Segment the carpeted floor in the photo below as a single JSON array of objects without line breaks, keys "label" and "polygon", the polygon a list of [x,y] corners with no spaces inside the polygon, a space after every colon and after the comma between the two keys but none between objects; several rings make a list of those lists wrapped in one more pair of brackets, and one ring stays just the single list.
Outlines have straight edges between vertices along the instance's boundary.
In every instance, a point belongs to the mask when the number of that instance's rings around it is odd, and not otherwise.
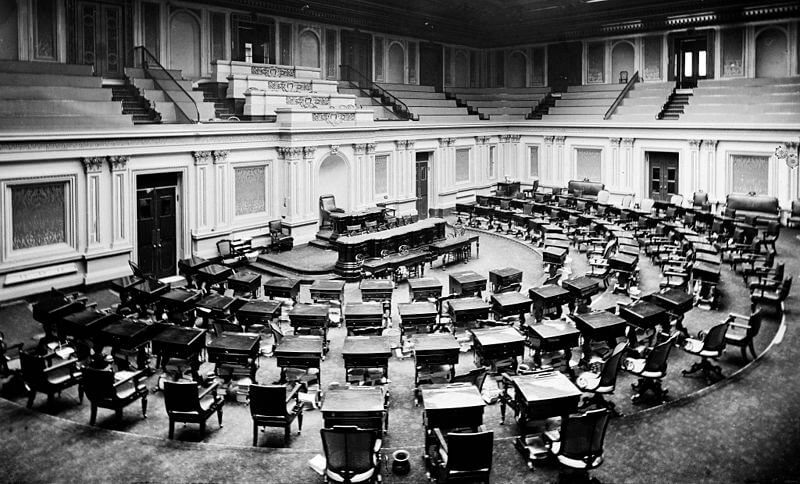
[{"label": "carpeted floor", "polygon": [[[101,410],[97,428],[88,428],[88,404],[79,405],[75,392],[64,392],[52,416],[45,414],[44,397],[40,396],[32,412],[21,407],[22,398],[0,401],[0,430],[2,434],[0,470],[7,481],[148,481],[152,480],[207,481],[321,482],[305,463],[322,449],[319,436],[321,417],[319,410],[307,411],[302,435],[293,435],[289,447],[281,449],[282,433],[275,430],[262,434],[259,449],[250,448],[250,412],[245,405],[228,402],[221,430],[212,418],[202,444],[195,425],[177,429],[175,442],[166,441],[167,426],[161,393],[150,394],[149,419],[142,420],[136,404],[127,409],[122,424],[116,424],[111,413]],[[787,481],[800,475],[795,452],[800,448],[799,387],[794,376],[798,339],[790,327],[782,343],[741,374],[709,389],[702,380],[680,377],[680,370],[689,366],[694,359],[678,350],[672,352],[667,383],[674,403],[644,412],[648,405],[631,405],[630,375],[622,374],[613,399],[627,415],[612,421],[606,442],[606,462],[592,474],[605,482],[707,482]],[[412,473],[402,479],[384,471],[387,482],[419,482],[423,480],[421,410],[413,405],[413,360],[392,358],[390,365],[392,399],[388,433],[384,443],[388,453],[402,447],[412,454]],[[524,270],[524,289],[542,283],[541,260],[535,252],[515,242],[484,234],[481,238],[481,257],[467,264],[426,271],[446,282],[449,272],[467,268],[485,274],[492,269],[513,265]],[[545,465],[530,473],[511,443],[516,431],[512,417],[500,426],[498,405],[487,406],[484,421],[495,433],[493,482],[552,482],[558,479],[557,467]],[[719,322],[727,311],[747,312],[749,304],[741,280],[724,270],[722,290],[726,295],[721,313],[692,310],[687,316],[687,326],[694,332]],[[24,303],[0,308],[0,330],[21,337],[40,331]],[[340,351],[345,331],[339,327],[331,332],[332,349],[322,368],[323,385],[344,378]],[[779,242],[779,255],[787,262],[787,274],[796,274],[800,264],[793,252],[797,246],[793,231],[786,231]],[[260,382],[272,381],[278,374],[274,359],[263,358],[257,377]],[[755,347],[761,352],[776,333],[777,322],[767,321]],[[643,291],[657,288],[656,268],[643,261]],[[743,367],[736,350],[720,359],[727,376]],[[574,274],[585,272],[585,255],[573,253],[570,266]],[[606,294],[596,298],[593,307],[604,308],[625,297]],[[462,353],[459,372],[473,368],[471,352]],[[91,292],[92,300],[113,301],[113,293],[103,290]],[[395,290],[394,304],[408,300],[406,284]],[[347,284],[345,300],[359,299],[356,284]],[[796,297],[789,297],[789,314],[796,313]],[[300,300],[308,300],[308,291],[304,287]]]},{"label": "carpeted floor", "polygon": [[329,272],[333,271],[338,255],[337,251],[320,249],[309,245],[302,245],[294,248],[290,251],[275,253],[266,253],[259,256],[258,259],[269,264],[274,264],[280,267],[291,268],[301,272],[307,271],[316,272]]}]

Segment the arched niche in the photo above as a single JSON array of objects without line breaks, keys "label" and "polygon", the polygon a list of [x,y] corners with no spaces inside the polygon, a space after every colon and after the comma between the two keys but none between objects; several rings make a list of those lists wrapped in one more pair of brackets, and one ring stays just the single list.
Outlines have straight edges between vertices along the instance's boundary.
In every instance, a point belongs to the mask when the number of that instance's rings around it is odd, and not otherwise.
[{"label": "arched niche", "polygon": [[458,87],[465,87],[469,86],[469,76],[467,54],[463,51],[456,51],[455,60],[455,74],[454,85]]},{"label": "arched niche", "polygon": [[196,16],[187,10],[179,10],[170,17],[170,69],[180,69],[184,79],[195,79],[201,77],[200,40],[200,23]]},{"label": "arched niche", "polygon": [[331,154],[322,160],[319,166],[317,185],[318,189],[317,198],[321,195],[326,194],[334,194],[337,207],[349,210],[349,188],[350,182],[349,167],[345,159],[339,154]]},{"label": "arched niche", "polygon": [[387,83],[397,83],[402,84],[404,83],[405,57],[404,49],[401,44],[394,42],[389,47],[387,56],[388,60],[388,64]]},{"label": "arched niche", "polygon": [[299,37],[299,65],[316,68],[320,67],[320,42],[318,36],[312,30],[304,30]]},{"label": "arched niche", "polygon": [[621,41],[612,46],[611,57],[611,67],[612,69],[610,82],[619,82],[621,78],[620,73],[623,71],[627,72],[627,76],[623,77],[628,80],[633,75],[635,70],[634,63],[634,46],[629,42],[625,41]]},{"label": "arched niche", "polygon": [[524,54],[518,51],[516,51],[511,53],[508,60],[508,68],[507,87],[526,87],[527,58]]},{"label": "arched niche", "polygon": [[788,75],[788,47],[786,31],[780,28],[774,27],[769,27],[757,33],[755,44],[755,76],[761,78],[768,78],[783,77]]}]

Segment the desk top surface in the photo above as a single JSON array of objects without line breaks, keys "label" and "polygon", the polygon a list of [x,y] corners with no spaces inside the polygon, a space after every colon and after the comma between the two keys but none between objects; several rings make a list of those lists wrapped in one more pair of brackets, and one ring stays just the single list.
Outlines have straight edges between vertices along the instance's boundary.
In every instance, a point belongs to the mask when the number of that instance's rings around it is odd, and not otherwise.
[{"label": "desk top surface", "polygon": [[268,300],[250,300],[241,306],[236,312],[238,314],[256,314],[273,315],[281,312],[281,303],[276,301]]},{"label": "desk top surface", "polygon": [[463,408],[481,407],[485,407],[485,403],[477,387],[471,384],[447,384],[443,385],[421,385],[420,388],[422,397],[423,407],[425,411],[434,410],[455,410]]},{"label": "desk top surface", "polygon": [[388,359],[391,355],[392,341],[389,336],[349,336],[345,338],[342,352],[343,356],[348,355],[369,355],[384,356]]},{"label": "desk top surface", "polygon": [[460,345],[458,341],[453,335],[448,333],[439,334],[433,333],[435,334],[418,334],[413,336],[414,350],[417,351],[446,351],[451,350],[460,351]]},{"label": "desk top surface", "polygon": [[236,302],[235,298],[217,294],[210,294],[197,302],[197,306],[203,308],[219,310],[227,310]]},{"label": "desk top surface", "polygon": [[181,288],[175,288],[160,296],[160,298],[163,302],[182,303],[186,303],[200,299],[202,295],[201,293]]},{"label": "desk top surface", "polygon": [[342,219],[350,217],[357,217],[375,214],[379,214],[384,212],[386,208],[378,207],[369,207],[362,210],[343,212],[331,212],[330,217],[334,219]]},{"label": "desk top surface", "polygon": [[475,283],[480,282],[486,282],[486,278],[474,271],[468,270],[466,271],[462,271],[451,273],[449,277],[451,281],[455,281],[461,284]]},{"label": "desk top surface", "polygon": [[631,266],[635,265],[638,260],[638,257],[628,254],[619,252],[609,257],[609,262],[614,262],[620,265]]},{"label": "desk top surface", "polygon": [[632,316],[634,319],[645,320],[649,318],[664,314],[668,311],[662,307],[650,302],[642,300],[639,300],[627,306],[620,306],[619,310],[620,316],[628,320],[625,316]]},{"label": "desk top surface", "polygon": [[287,356],[310,353],[317,355],[321,358],[323,351],[323,340],[322,336],[314,335],[286,335],[281,342],[275,347],[274,354],[277,356]]},{"label": "desk top surface", "polygon": [[426,278],[410,279],[408,281],[409,286],[412,290],[431,289],[441,289],[443,286],[441,281],[435,278],[429,277],[424,277]]},{"label": "desk top surface", "polygon": [[63,317],[63,320],[72,324],[80,326],[89,326],[104,319],[109,315],[94,309],[86,309],[69,314]]},{"label": "desk top surface", "polygon": [[359,387],[357,388],[342,388],[330,389],[326,391],[324,400],[321,407],[322,412],[383,412],[385,399],[383,391],[380,387]]},{"label": "desk top surface", "polygon": [[569,336],[576,336],[580,334],[579,330],[571,324],[560,320],[556,320],[539,323],[534,323],[526,320],[525,329],[531,331],[544,340],[553,339]]},{"label": "desk top surface", "polygon": [[492,306],[480,298],[474,297],[469,297],[465,298],[460,298],[448,300],[449,307],[453,312],[477,310],[489,310]]},{"label": "desk top surface", "polygon": [[513,277],[518,275],[522,275],[522,271],[519,269],[508,267],[503,268],[491,270],[489,273],[490,275],[494,275],[501,278]]},{"label": "desk top surface", "polygon": [[315,279],[310,288],[310,290],[343,291],[346,282],[339,280],[325,280]]},{"label": "desk top surface", "polygon": [[693,301],[693,296],[683,290],[675,288],[671,288],[666,291],[652,294],[652,301],[657,304],[660,302],[665,303],[666,308],[668,309],[681,306]]},{"label": "desk top surface", "polygon": [[209,264],[208,260],[204,258],[193,255],[191,257],[179,260],[179,266],[183,267],[187,269],[194,269],[196,270],[204,266]]},{"label": "desk top surface", "polygon": [[492,294],[491,297],[491,301],[502,307],[515,305],[526,304],[531,304],[532,300],[528,297],[518,292],[506,292],[508,293]]},{"label": "desk top surface", "polygon": [[394,284],[391,280],[387,279],[365,279],[360,282],[359,287],[361,291],[368,290],[394,290]]},{"label": "desk top surface", "polygon": [[521,343],[525,341],[525,337],[515,329],[510,327],[505,328],[497,328],[475,329],[471,330],[471,332],[478,343],[482,346],[502,345],[504,344]]},{"label": "desk top surface", "polygon": [[535,288],[529,288],[529,296],[533,299],[542,299],[547,300],[547,299],[559,297],[568,295],[571,293],[569,291],[557,285],[553,284],[549,284]]},{"label": "desk top surface", "polygon": [[516,375],[510,377],[518,394],[529,404],[534,402],[551,400],[561,398],[580,397],[582,393],[564,374],[554,371],[543,372],[525,375]]},{"label": "desk top surface", "polygon": [[585,276],[581,276],[576,278],[568,279],[562,281],[562,286],[569,290],[582,291],[592,289],[599,289],[599,280],[597,279]]},{"label": "desk top surface", "polygon": [[300,304],[295,304],[289,312],[289,317],[296,316],[319,317],[327,317],[329,313],[329,306],[325,304],[306,304],[302,303]]},{"label": "desk top surface", "polygon": [[146,332],[152,328],[154,334],[159,329],[151,325],[143,322],[125,318],[106,326],[99,330],[99,332],[105,335],[121,338],[131,338],[136,336],[143,332]]},{"label": "desk top surface", "polygon": [[297,288],[300,284],[300,280],[291,278],[281,277],[274,277],[266,280],[263,284],[264,288],[271,289],[273,288],[278,289],[293,289]]},{"label": "desk top surface", "polygon": [[215,336],[207,345],[207,350],[223,350],[249,352],[255,351],[259,344],[260,336],[251,334],[224,332],[218,336]]},{"label": "desk top surface", "polygon": [[164,325],[164,329],[154,336],[153,341],[158,343],[178,345],[190,345],[200,341],[204,342],[206,330],[202,329],[192,328],[170,325]]},{"label": "desk top surface", "polygon": [[585,325],[593,329],[599,329],[617,325],[626,325],[627,323],[625,319],[613,313],[606,311],[596,311],[585,314],[576,314],[571,317],[577,322],[575,323]]},{"label": "desk top surface", "polygon": [[363,234],[352,236],[345,236],[339,237],[336,241],[338,245],[349,245],[362,243],[371,240],[384,240],[396,236],[409,234],[421,230],[434,228],[438,224],[444,224],[446,220],[439,218],[429,218],[411,224],[377,232]]},{"label": "desk top surface", "polygon": [[436,305],[433,303],[422,301],[417,302],[405,303],[400,303],[397,305],[399,314],[401,318],[411,316],[435,316],[437,313]]},{"label": "desk top surface", "polygon": [[383,304],[379,302],[366,302],[364,303],[348,303],[345,305],[343,313],[345,318],[353,316],[362,316],[383,317]]},{"label": "desk top surface", "polygon": [[262,275],[258,274],[249,272],[238,272],[228,277],[228,281],[232,281],[246,283],[252,283],[256,281],[260,281]]},{"label": "desk top surface", "polygon": [[208,275],[215,276],[223,274],[228,273],[232,274],[233,270],[229,267],[219,264],[210,264],[198,269],[199,273],[207,274]]},{"label": "desk top surface", "polygon": [[444,250],[453,247],[455,247],[475,241],[479,240],[479,236],[476,234],[469,234],[465,235],[462,235],[454,238],[450,238],[433,243],[428,246],[434,248],[438,250]]}]

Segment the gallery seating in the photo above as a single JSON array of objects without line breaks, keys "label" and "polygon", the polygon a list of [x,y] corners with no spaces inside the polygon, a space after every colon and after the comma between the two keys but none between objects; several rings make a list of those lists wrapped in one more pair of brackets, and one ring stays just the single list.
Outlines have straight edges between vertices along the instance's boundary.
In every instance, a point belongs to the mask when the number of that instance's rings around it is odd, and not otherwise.
[{"label": "gallery seating", "polygon": [[105,408],[115,410],[117,420],[121,420],[123,408],[137,400],[141,400],[142,416],[146,418],[147,408],[147,396],[149,391],[144,381],[148,373],[144,370],[133,372],[128,372],[121,378],[110,368],[106,369],[86,368],[83,371],[83,382],[86,395],[91,403],[90,425],[95,425],[98,408]]}]

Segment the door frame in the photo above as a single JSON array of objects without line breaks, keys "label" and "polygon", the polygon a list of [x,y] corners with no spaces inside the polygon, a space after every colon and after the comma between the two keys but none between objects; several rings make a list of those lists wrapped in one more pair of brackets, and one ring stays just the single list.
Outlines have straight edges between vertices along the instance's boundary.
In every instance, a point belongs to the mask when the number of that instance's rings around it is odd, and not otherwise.
[{"label": "door frame", "polygon": [[190,245],[191,241],[191,233],[187,223],[189,219],[188,212],[189,205],[188,201],[188,185],[185,181],[188,175],[188,168],[176,168],[174,169],[153,169],[131,170],[130,175],[132,179],[131,183],[132,187],[130,197],[131,202],[129,212],[131,231],[131,259],[137,262],[139,257],[138,250],[137,207],[138,175],[145,175],[174,173],[177,177],[176,188],[176,244],[176,275],[177,273],[177,261],[192,253]]},{"label": "door frame", "polygon": [[642,199],[647,198],[651,198],[650,182],[651,166],[650,153],[668,153],[675,154],[677,158],[677,169],[676,194],[682,194],[682,168],[681,156],[682,150],[653,148],[654,149],[643,148],[643,155],[644,162],[643,184]]},{"label": "door frame", "polygon": [[682,59],[675,59],[681,54],[680,49],[680,42],[694,39],[696,40],[705,39],[706,45],[706,76],[702,79],[715,79],[715,68],[714,47],[717,41],[716,31],[712,29],[704,29],[689,32],[672,33],[667,35],[667,82],[674,82],[678,88],[681,80],[680,72],[676,76],[676,72],[682,63]]},{"label": "door frame", "polygon": [[[417,164],[418,162],[416,158],[417,154],[426,153],[428,158],[425,160],[420,160],[419,163],[425,162],[427,165],[427,173],[426,177],[427,189],[427,202],[428,214],[426,214],[426,218],[430,218],[431,209],[436,205],[432,203],[432,189],[432,175],[434,172],[432,165],[435,151],[421,150],[415,152],[414,188],[415,199],[416,198],[417,182]],[[415,207],[416,209],[416,202]]]},{"label": "door frame", "polygon": [[[122,51],[120,57],[120,62],[122,69],[133,66],[133,48],[134,44],[133,33],[134,29],[133,20],[135,16],[133,10],[134,6],[132,1],[128,0],[93,0],[92,3],[112,5],[121,7],[122,11],[120,35],[121,39]],[[65,9],[66,23],[69,27],[65,35],[66,39],[66,51],[68,63],[84,65],[78,51],[78,37],[80,34],[79,23],[78,0],[67,0]]]}]

